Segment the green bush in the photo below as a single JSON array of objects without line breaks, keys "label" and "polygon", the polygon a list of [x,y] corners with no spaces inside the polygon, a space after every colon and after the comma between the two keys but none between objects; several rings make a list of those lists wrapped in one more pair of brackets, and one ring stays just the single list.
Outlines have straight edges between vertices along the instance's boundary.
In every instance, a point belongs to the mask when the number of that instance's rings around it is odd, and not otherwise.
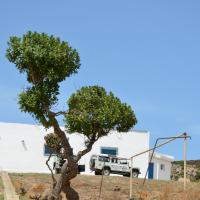
[{"label": "green bush", "polygon": [[200,180],[200,170],[199,168],[196,174],[196,178],[195,176],[196,180]]},{"label": "green bush", "polygon": [[184,166],[184,161],[182,160],[178,161],[174,161],[173,164],[180,165],[180,166]]}]

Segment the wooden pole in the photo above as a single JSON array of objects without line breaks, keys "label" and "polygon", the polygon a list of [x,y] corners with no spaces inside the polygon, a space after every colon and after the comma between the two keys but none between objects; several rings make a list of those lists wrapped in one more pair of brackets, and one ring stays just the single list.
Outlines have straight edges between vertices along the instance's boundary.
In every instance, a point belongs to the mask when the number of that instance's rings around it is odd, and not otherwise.
[{"label": "wooden pole", "polygon": [[186,190],[186,174],[187,168],[186,164],[187,156],[187,133],[184,133],[184,190]]},{"label": "wooden pole", "polygon": [[133,163],[133,159],[131,157],[131,162],[130,175],[130,199],[132,199],[132,171]]}]

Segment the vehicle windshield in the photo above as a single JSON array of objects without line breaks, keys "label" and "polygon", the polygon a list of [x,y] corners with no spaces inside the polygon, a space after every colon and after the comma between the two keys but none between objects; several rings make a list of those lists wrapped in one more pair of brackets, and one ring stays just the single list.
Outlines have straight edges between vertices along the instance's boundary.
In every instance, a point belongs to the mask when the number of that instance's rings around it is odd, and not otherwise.
[{"label": "vehicle windshield", "polygon": [[118,163],[118,159],[116,158],[112,158],[111,161],[113,163]]},{"label": "vehicle windshield", "polygon": [[99,156],[99,161],[108,162],[110,162],[110,158],[108,157],[103,156]]}]

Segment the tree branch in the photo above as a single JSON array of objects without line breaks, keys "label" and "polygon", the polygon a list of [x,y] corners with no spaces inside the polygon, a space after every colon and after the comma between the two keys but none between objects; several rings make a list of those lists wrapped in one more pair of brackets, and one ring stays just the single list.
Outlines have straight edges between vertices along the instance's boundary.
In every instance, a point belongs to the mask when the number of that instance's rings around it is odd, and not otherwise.
[{"label": "tree branch", "polygon": [[65,115],[69,112],[63,111],[58,111],[60,112],[56,112],[55,115],[55,116],[64,115]]},{"label": "tree branch", "polygon": [[98,139],[98,137],[96,137],[96,133],[95,135],[94,133],[91,139],[89,139],[89,143],[87,144],[85,149],[81,151],[79,151],[75,159],[76,164],[81,158],[83,156],[89,152],[90,152],[94,144]]},{"label": "tree branch", "polygon": [[49,163],[48,163],[52,155],[51,153],[46,161],[46,164],[51,173],[51,175],[53,182],[53,189],[57,183],[57,182],[54,176],[53,171],[49,165]]}]

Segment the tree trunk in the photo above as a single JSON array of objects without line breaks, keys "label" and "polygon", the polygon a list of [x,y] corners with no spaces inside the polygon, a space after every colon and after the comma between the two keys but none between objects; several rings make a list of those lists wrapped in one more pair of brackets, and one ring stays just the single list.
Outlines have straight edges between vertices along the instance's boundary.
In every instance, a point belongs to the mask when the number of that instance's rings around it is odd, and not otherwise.
[{"label": "tree trunk", "polygon": [[77,164],[71,163],[70,164],[67,160],[63,165],[61,169],[61,174],[57,182],[57,183],[53,189],[52,194],[50,198],[51,200],[58,199],[76,200],[79,200],[79,196],[77,192],[72,188],[71,188],[70,184],[70,180],[76,177],[77,176],[78,168]]},{"label": "tree trunk", "polygon": [[70,181],[66,181],[68,182],[64,182],[64,184],[62,186],[61,191],[61,195],[62,199],[73,200],[79,200],[79,196],[77,192],[70,186]]},{"label": "tree trunk", "polygon": [[76,160],[74,157],[73,150],[71,147],[64,131],[62,131],[60,127],[56,118],[55,119],[56,114],[48,109],[48,116],[51,121],[54,131],[55,134],[61,139],[62,145],[64,149],[64,153],[67,160],[63,165],[61,169],[61,174],[54,188],[53,189],[52,194],[50,198],[52,200],[56,199],[56,200],[60,198],[60,194],[61,194],[61,198],[69,200],[79,200],[79,196],[77,192],[73,189],[71,188],[70,184],[70,180],[76,177],[78,172],[78,162],[81,157],[91,150],[92,146],[95,142],[95,138],[92,139],[86,149],[80,152],[76,158]]}]

